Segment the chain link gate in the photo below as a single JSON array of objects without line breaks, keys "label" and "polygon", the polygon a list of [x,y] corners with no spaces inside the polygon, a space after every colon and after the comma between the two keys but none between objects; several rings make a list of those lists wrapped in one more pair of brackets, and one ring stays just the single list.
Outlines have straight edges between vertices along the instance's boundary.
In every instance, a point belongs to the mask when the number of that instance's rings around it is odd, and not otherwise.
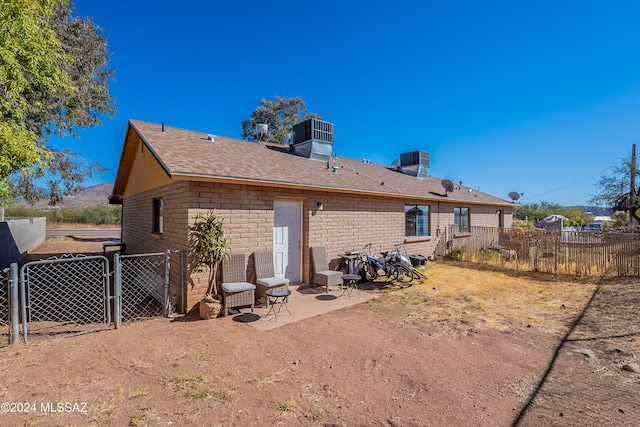
[{"label": "chain link gate", "polygon": [[20,281],[22,314],[25,343],[31,337],[43,335],[59,335],[70,336],[106,329],[111,324],[111,301],[108,260],[103,256],[79,256],[77,257],[29,262],[20,268]]},{"label": "chain link gate", "polygon": [[[120,322],[130,322],[154,317],[167,316],[180,310],[179,306],[183,300],[183,286],[182,282],[183,272],[183,259],[181,250],[168,251],[161,253],[125,255],[114,254],[115,280],[115,291],[116,299],[114,319],[116,328],[120,327]],[[172,267],[172,258],[175,264],[179,264],[179,270]]]},{"label": "chain link gate", "polygon": [[[109,327],[114,318],[115,328],[119,327],[121,321],[129,322],[181,312],[184,299],[184,263],[182,250],[169,250],[163,253],[127,255],[114,254],[114,269],[111,273],[107,257],[79,255],[31,262],[24,264],[19,270],[17,264],[12,264],[10,269],[0,270],[0,347],[11,342],[17,345],[19,333],[23,333],[25,343],[36,336],[69,336],[102,330]],[[110,279],[112,273],[115,277],[112,290]]]}]

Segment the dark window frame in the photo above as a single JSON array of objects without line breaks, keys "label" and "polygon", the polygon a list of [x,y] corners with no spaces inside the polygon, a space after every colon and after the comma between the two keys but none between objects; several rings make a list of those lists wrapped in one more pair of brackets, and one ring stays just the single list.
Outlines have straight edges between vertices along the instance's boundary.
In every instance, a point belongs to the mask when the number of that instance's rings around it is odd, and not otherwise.
[{"label": "dark window frame", "polygon": [[152,232],[158,234],[163,234],[163,197],[153,198],[153,219]]},{"label": "dark window frame", "polygon": [[[405,207],[405,237],[426,237],[430,236],[430,205],[406,204]],[[418,215],[419,210],[423,212],[423,215]],[[413,214],[410,212],[415,209]]]},{"label": "dark window frame", "polygon": [[471,224],[471,215],[469,207],[454,207],[454,233],[469,233]]}]

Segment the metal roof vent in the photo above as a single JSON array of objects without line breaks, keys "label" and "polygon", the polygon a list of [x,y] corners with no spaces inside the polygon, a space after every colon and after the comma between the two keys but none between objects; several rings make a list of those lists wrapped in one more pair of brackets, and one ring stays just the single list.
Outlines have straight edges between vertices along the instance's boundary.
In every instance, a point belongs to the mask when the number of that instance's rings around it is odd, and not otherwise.
[{"label": "metal roof vent", "polygon": [[331,157],[334,140],[334,124],[317,119],[312,118],[293,126],[292,149],[297,154],[314,160],[329,161]]},{"label": "metal roof vent", "polygon": [[208,134],[207,136],[207,140],[211,142],[215,142],[215,139],[216,135],[212,134]]},{"label": "metal roof vent", "polygon": [[414,151],[412,152],[404,153],[400,155],[399,170],[404,173],[410,175],[423,179],[428,177],[428,169],[430,166],[430,157],[429,153],[422,151]]},{"label": "metal roof vent", "polygon": [[263,123],[259,123],[255,125],[255,132],[256,136],[255,140],[260,141],[262,141],[267,133],[268,133],[268,124]]}]

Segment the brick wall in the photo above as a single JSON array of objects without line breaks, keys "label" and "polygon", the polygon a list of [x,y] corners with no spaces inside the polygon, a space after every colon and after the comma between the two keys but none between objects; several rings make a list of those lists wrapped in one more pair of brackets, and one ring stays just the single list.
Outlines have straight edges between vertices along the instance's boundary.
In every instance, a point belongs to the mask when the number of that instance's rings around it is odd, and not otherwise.
[{"label": "brick wall", "polygon": [[[188,213],[185,208],[188,201],[188,182],[177,182],[125,198],[123,202],[122,229],[123,240],[126,245],[126,253],[139,253],[162,252],[168,249],[184,249],[186,245],[186,237],[188,233]],[[163,234],[153,233],[153,199],[163,197]]]},{"label": "brick wall", "polygon": [[[234,253],[246,253],[248,260],[255,251],[273,248],[273,214],[274,200],[288,200],[302,202],[302,280],[308,283],[312,275],[310,246],[325,246],[331,267],[335,267],[340,259],[338,254],[348,250],[357,250],[370,242],[375,252],[392,249],[394,243],[404,242],[408,254],[419,253],[427,256],[433,253],[441,234],[453,220],[453,208],[465,205],[433,202],[430,206],[430,237],[405,239],[404,204],[425,203],[411,200],[396,200],[364,195],[345,195],[336,193],[263,187],[235,184],[192,182],[178,182],[126,198],[123,207],[123,236],[128,253],[158,252],[168,249],[187,249],[187,275],[186,304],[187,310],[197,304],[204,294],[207,284],[207,273],[193,274],[192,257],[188,250],[188,230],[198,214],[214,209],[225,217],[225,231],[230,240],[230,250]],[[496,208],[470,205],[471,225],[496,227],[498,223]],[[153,201],[157,197],[164,197],[164,233],[152,234]],[[504,226],[511,227],[510,209]],[[322,202],[324,209],[318,212],[316,202]],[[248,274],[252,280],[251,262]]]}]

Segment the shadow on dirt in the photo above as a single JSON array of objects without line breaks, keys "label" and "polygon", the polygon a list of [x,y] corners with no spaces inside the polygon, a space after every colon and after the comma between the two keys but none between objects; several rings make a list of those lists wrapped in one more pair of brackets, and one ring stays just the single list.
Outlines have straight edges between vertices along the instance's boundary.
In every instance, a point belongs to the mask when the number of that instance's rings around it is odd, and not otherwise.
[{"label": "shadow on dirt", "polygon": [[[513,422],[512,427],[519,426],[525,416],[530,412],[535,412],[535,399],[543,390],[552,375],[553,370],[563,350],[568,350],[564,345],[573,342],[588,342],[593,350],[597,351],[599,362],[612,365],[610,370],[615,370],[615,359],[607,360],[610,348],[614,348],[613,353],[618,356],[622,353],[633,355],[634,351],[626,352],[621,349],[627,343],[629,338],[640,336],[640,325],[635,321],[638,303],[640,305],[640,278],[622,278],[608,279],[600,278],[590,298],[579,315],[570,326],[567,332],[557,347],[542,378]],[[611,343],[610,340],[620,340],[623,342]],[[639,330],[629,330],[630,328]]]}]

